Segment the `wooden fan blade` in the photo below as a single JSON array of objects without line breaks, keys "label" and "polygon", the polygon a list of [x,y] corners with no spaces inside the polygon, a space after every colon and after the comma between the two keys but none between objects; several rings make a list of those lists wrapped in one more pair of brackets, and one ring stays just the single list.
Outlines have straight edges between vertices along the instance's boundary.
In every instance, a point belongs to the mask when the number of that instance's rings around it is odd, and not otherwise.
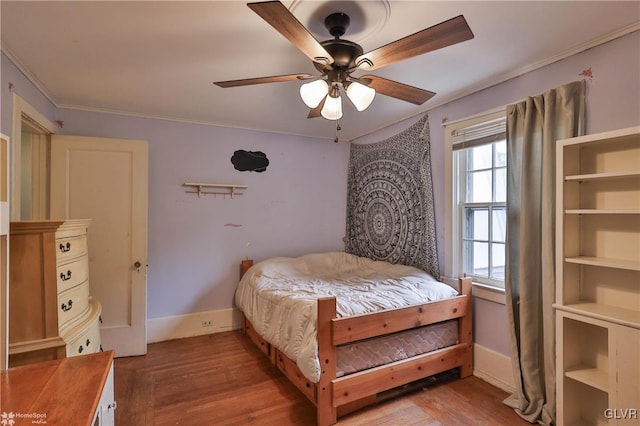
[{"label": "wooden fan blade", "polygon": [[[315,62],[326,62],[328,65],[334,62],[333,58],[311,34],[280,1],[267,1],[265,2],[247,3],[248,7],[250,8],[286,38],[310,59]],[[326,61],[319,60],[326,57]]]},{"label": "wooden fan blade", "polygon": [[264,77],[243,79],[227,81],[214,82],[215,85],[225,88],[268,83],[282,82],[305,79],[313,76],[309,74],[291,74],[289,75],[284,75]]},{"label": "wooden fan blade", "polygon": [[359,78],[360,81],[371,80],[368,86],[375,89],[377,93],[405,101],[418,105],[421,105],[436,94],[433,92],[429,91],[373,75],[366,75]]},{"label": "wooden fan blade", "polygon": [[364,59],[370,60],[373,64],[369,67],[363,66],[364,69],[371,70],[380,68],[402,60],[407,59],[442,48],[467,40],[472,39],[474,36],[463,15],[461,15],[383,46],[364,54],[357,58],[356,63]]},{"label": "wooden fan blade", "polygon": [[316,118],[321,116],[321,112],[323,107],[326,100],[326,96],[325,96],[317,107],[310,109],[307,119],[313,118]]}]

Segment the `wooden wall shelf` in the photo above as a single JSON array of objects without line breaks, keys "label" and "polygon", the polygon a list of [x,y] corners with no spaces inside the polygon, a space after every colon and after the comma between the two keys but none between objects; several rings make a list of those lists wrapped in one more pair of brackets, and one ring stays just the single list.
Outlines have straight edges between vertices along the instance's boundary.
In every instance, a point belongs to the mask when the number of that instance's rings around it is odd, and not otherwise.
[{"label": "wooden wall shelf", "polygon": [[[231,184],[200,183],[194,182],[185,182],[182,186],[192,187],[196,190],[184,191],[187,193],[193,193],[198,194],[199,198],[204,195],[212,195],[216,196],[218,195],[229,196],[233,199],[235,195],[242,195],[243,193],[237,191],[247,189],[247,185]],[[228,190],[226,191],[207,191],[203,188],[220,188]]]}]

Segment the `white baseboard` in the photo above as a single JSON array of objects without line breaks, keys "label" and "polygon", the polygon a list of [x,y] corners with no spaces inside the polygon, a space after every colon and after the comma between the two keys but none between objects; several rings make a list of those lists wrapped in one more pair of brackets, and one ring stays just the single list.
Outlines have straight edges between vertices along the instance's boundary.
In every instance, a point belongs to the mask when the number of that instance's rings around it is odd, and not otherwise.
[{"label": "white baseboard", "polygon": [[[157,318],[147,319],[147,342],[150,343],[208,334],[210,334],[238,329],[241,327],[241,315],[238,309],[228,308],[183,315]],[[211,326],[203,326],[204,321],[210,321]]]},{"label": "white baseboard", "polygon": [[473,354],[474,360],[474,364],[473,375],[478,377],[491,384],[510,393],[515,392],[515,383],[513,375],[513,371],[511,362],[511,358],[505,355],[494,351],[481,345],[474,344]]}]

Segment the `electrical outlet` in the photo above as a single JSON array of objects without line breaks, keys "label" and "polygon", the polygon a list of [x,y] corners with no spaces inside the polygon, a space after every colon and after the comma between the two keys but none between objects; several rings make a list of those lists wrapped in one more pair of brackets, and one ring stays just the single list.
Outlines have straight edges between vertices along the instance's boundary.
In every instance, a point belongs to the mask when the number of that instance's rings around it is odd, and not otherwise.
[{"label": "electrical outlet", "polygon": [[212,320],[203,320],[201,324],[202,327],[212,327],[213,325],[213,324]]}]

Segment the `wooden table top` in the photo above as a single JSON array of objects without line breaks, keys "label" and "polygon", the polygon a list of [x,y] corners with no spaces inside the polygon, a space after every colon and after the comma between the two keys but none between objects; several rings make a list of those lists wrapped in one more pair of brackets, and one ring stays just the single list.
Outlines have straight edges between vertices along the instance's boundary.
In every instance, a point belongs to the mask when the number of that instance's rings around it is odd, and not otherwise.
[{"label": "wooden table top", "polygon": [[14,425],[29,424],[38,424],[74,426],[90,426],[97,408],[103,388],[113,361],[114,351],[104,352],[15,367],[1,373],[0,404],[0,415],[5,416],[13,415]]}]

